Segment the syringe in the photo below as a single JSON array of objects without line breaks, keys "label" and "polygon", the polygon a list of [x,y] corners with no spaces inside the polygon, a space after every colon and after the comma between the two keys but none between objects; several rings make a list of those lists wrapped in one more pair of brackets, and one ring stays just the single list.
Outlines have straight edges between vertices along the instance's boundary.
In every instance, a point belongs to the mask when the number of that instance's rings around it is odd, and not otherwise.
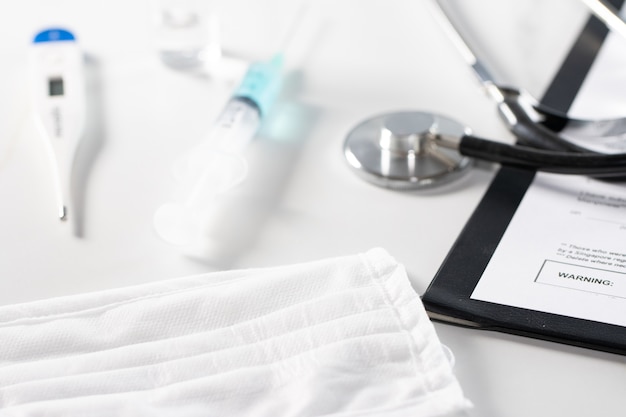
[{"label": "syringe", "polygon": [[159,207],[154,216],[154,225],[161,238],[170,243],[181,245],[191,244],[201,235],[207,209],[219,195],[234,187],[247,176],[247,163],[242,154],[260,127],[262,118],[266,115],[277,96],[280,88],[283,63],[283,54],[277,54],[268,62],[252,63],[240,84],[216,120],[205,141],[198,146],[188,157],[181,173],[180,187],[174,200]]}]

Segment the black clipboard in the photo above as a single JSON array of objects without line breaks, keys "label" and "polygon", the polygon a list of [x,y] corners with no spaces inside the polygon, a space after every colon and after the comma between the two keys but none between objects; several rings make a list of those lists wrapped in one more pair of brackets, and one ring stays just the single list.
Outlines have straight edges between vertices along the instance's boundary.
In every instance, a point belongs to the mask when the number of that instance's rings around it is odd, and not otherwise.
[{"label": "black clipboard", "polygon": [[[510,167],[502,167],[496,175],[488,189],[451,249],[439,270],[424,294],[422,300],[431,319],[463,326],[504,332],[619,354],[626,355],[626,327],[471,299],[471,294],[479,281],[535,175],[533,171]],[[543,97],[542,103],[553,109],[559,109],[566,114],[608,33],[607,27],[595,18],[591,17]],[[559,117],[546,120],[546,125],[554,131],[562,127]],[[624,0],[612,2],[615,7],[620,8]]]},{"label": "black clipboard", "polygon": [[470,297],[524,195],[534,178],[534,172],[508,167],[502,167],[456,241],[438,272],[423,296],[422,300],[431,319],[464,326],[504,332],[626,355],[626,327],[575,318],[472,299]]}]

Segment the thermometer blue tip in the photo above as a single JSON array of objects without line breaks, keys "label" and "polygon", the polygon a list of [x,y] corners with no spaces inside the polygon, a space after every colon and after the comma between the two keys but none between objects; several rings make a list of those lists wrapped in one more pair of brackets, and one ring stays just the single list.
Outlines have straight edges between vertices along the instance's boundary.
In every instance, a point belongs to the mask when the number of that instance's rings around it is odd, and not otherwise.
[{"label": "thermometer blue tip", "polygon": [[34,37],[33,43],[51,42],[62,41],[75,41],[75,37],[70,31],[63,29],[57,28],[52,29],[48,29],[40,32]]}]

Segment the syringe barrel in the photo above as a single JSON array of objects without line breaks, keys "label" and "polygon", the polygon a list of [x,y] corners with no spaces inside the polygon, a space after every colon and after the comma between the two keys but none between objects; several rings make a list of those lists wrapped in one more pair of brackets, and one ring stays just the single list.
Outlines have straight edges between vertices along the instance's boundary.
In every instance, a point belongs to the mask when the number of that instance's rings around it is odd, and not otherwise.
[{"label": "syringe barrel", "polygon": [[277,56],[268,63],[252,64],[242,82],[215,121],[207,136],[188,156],[179,172],[179,186],[174,200],[160,207],[155,214],[154,223],[157,231],[162,238],[171,243],[183,245],[192,244],[202,238],[203,231],[219,197],[244,179],[247,174],[247,163],[242,154],[259,129],[261,122],[261,118],[265,116],[276,97],[280,84],[280,70],[282,66],[282,56]]},{"label": "syringe barrel", "polygon": [[259,128],[261,121],[259,108],[251,101],[245,98],[235,98],[230,99],[215,122],[206,139],[206,146],[210,149],[226,152],[241,153],[254,136]]}]

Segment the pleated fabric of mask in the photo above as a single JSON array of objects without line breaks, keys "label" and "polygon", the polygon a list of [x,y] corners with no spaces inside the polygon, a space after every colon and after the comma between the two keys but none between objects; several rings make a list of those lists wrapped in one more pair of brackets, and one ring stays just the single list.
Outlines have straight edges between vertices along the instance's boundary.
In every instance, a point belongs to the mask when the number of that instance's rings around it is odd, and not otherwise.
[{"label": "pleated fabric of mask", "polygon": [[469,406],[419,298],[412,289],[403,267],[380,248],[366,253],[290,266],[213,273],[100,292],[0,307],[0,416],[255,416],[437,416],[460,412]]}]

